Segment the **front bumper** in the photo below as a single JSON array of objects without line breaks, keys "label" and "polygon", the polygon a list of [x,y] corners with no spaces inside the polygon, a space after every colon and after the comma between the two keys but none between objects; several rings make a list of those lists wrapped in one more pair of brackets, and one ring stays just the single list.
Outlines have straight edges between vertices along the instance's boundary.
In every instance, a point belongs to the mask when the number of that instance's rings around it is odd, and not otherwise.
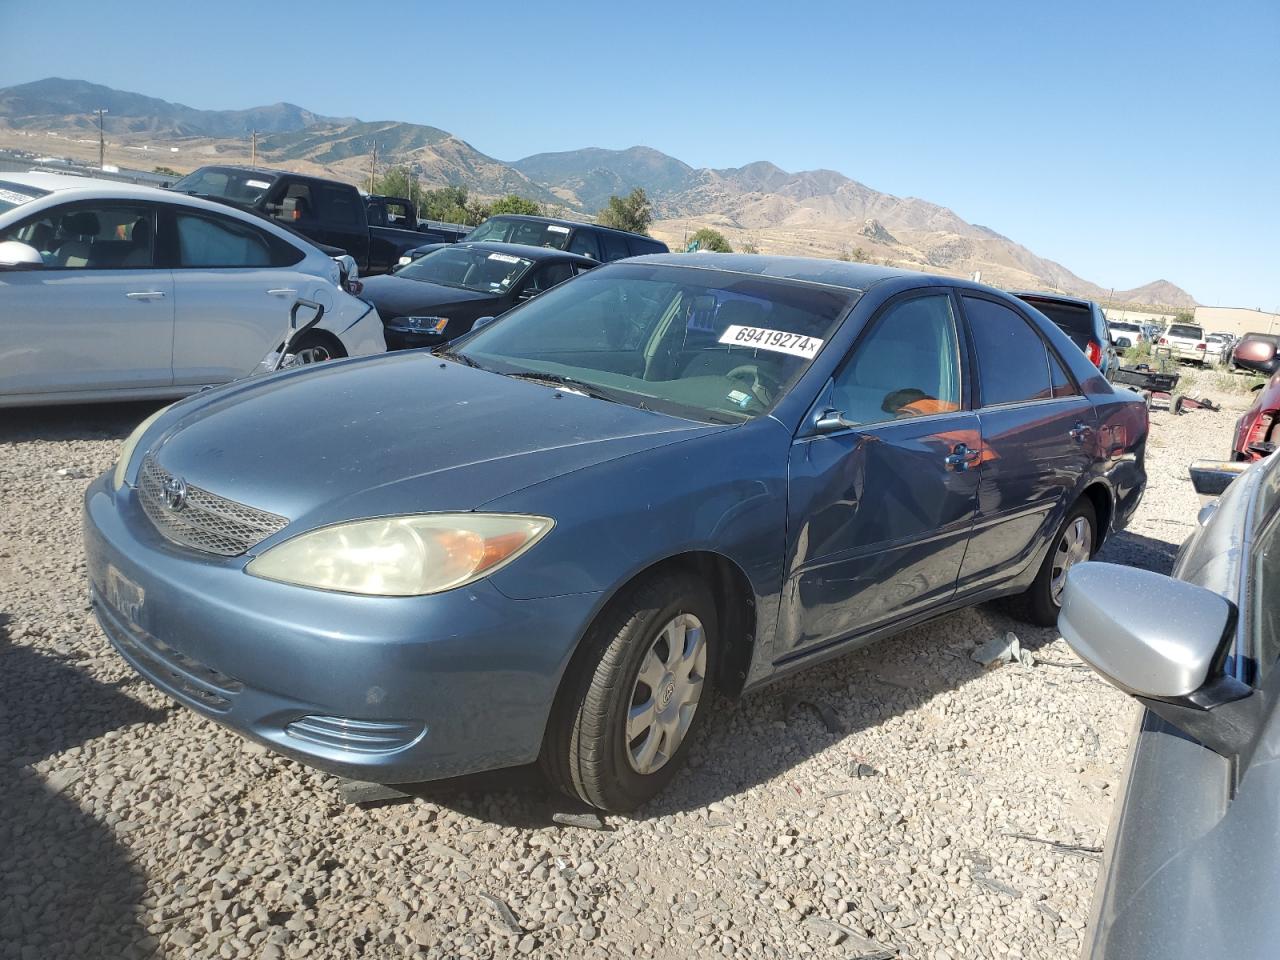
[{"label": "front bumper", "polygon": [[389,351],[439,346],[447,342],[449,338],[441,334],[424,331],[413,330],[403,327],[386,324],[384,331],[385,340]]},{"label": "front bumper", "polygon": [[113,494],[107,474],[90,485],[85,499],[84,540],[94,612],[114,647],[140,674],[180,703],[286,755],[338,775],[385,783],[402,783],[448,777],[531,762],[537,757],[559,679],[600,598],[595,593],[526,601],[511,600],[486,581],[435,596],[406,598],[363,597],[295,587],[252,577],[242,570],[250,557],[217,558],[187,551],[162,539],[147,520],[131,487]]}]

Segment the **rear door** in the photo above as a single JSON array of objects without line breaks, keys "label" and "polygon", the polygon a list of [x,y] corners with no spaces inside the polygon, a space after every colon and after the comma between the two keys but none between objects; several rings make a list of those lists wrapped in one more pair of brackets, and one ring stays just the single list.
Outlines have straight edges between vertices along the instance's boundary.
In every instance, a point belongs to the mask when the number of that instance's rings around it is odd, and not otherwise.
[{"label": "rear door", "polygon": [[819,405],[838,411],[853,427],[824,435],[802,427],[790,454],[788,582],[784,590],[779,635],[787,656],[845,638],[949,599],[954,592],[974,516],[982,452],[978,417],[969,407],[965,392],[967,358],[951,293],[931,287],[890,301],[862,334]]},{"label": "rear door", "polygon": [[179,206],[166,206],[166,236],[174,268],[175,310],[173,362],[175,384],[186,385],[221,383],[249,374],[261,359],[282,341],[293,303],[300,298],[328,297],[327,306],[333,306],[327,283],[293,268],[305,257],[302,250],[242,220],[207,211]]},{"label": "rear door", "polygon": [[1097,451],[1096,413],[1064,365],[1027,318],[1004,303],[976,293],[965,293],[961,298],[976,361],[983,456],[974,529],[958,582],[961,592],[995,584],[1020,572],[1033,560],[1064,518]]},{"label": "rear door", "polygon": [[5,232],[2,240],[17,240],[37,248],[46,260],[44,268],[0,272],[0,392],[6,395],[144,390],[172,384],[173,282],[169,269],[156,265],[156,205],[144,202],[104,200],[63,204],[32,215]]}]

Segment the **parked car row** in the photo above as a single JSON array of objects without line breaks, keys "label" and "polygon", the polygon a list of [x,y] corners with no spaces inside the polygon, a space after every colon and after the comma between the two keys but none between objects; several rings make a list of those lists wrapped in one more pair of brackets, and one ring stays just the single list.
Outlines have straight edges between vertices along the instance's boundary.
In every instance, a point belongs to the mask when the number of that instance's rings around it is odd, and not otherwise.
[{"label": "parked car row", "polygon": [[[528,215],[503,214],[491,217],[461,238],[468,241],[490,241],[548,248],[577,254],[599,262],[609,262],[634,256],[670,252],[666,244],[653,238],[608,227],[576,221]],[[400,260],[401,267],[437,249],[442,243],[429,243],[408,251]]]}]

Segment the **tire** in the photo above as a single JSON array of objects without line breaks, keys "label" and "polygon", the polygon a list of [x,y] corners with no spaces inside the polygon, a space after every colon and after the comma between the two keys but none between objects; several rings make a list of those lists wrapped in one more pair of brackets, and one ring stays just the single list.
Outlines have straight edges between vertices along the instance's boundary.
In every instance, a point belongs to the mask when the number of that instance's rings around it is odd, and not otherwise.
[{"label": "tire", "polygon": [[289,366],[298,366],[346,357],[345,351],[340,344],[330,337],[308,332],[293,345],[292,354],[294,358]]},{"label": "tire", "polygon": [[[584,647],[564,680],[547,728],[540,763],[550,782],[569,796],[606,811],[631,811],[662,791],[683,763],[689,746],[706,717],[713,692],[712,669],[717,651],[718,627],[715,604],[706,585],[689,573],[660,573],[629,588],[601,613],[583,640]],[[628,719],[634,705],[652,704],[645,727],[643,712],[628,735]],[[684,654],[664,664],[664,653],[673,654],[681,636],[685,642]],[[695,634],[701,629],[701,653]],[[687,668],[688,681],[680,679]]]},{"label": "tire", "polygon": [[[1075,564],[1091,558],[1097,541],[1097,522],[1095,509],[1088,499],[1082,498],[1072,508],[1055,535],[1048,552],[1034,581],[1026,591],[1015,599],[1015,615],[1037,626],[1047,627],[1056,626],[1061,603],[1060,586],[1055,591],[1055,570],[1065,561],[1060,574],[1065,577],[1066,570]],[[1083,548],[1075,538],[1081,531],[1077,521],[1084,521],[1083,536]]]}]

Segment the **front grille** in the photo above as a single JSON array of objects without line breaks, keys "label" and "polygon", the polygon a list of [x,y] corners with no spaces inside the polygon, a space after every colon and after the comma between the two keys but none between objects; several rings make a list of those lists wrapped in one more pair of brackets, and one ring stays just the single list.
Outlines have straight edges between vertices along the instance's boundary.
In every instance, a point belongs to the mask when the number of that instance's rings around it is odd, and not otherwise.
[{"label": "front grille", "polygon": [[225,556],[238,556],[278,531],[288,523],[287,519],[219,496],[195,486],[187,486],[185,500],[179,509],[172,509],[166,503],[165,486],[173,477],[148,455],[140,468],[137,488],[140,501],[146,514],[159,533],[171,542],[200,551]]}]

